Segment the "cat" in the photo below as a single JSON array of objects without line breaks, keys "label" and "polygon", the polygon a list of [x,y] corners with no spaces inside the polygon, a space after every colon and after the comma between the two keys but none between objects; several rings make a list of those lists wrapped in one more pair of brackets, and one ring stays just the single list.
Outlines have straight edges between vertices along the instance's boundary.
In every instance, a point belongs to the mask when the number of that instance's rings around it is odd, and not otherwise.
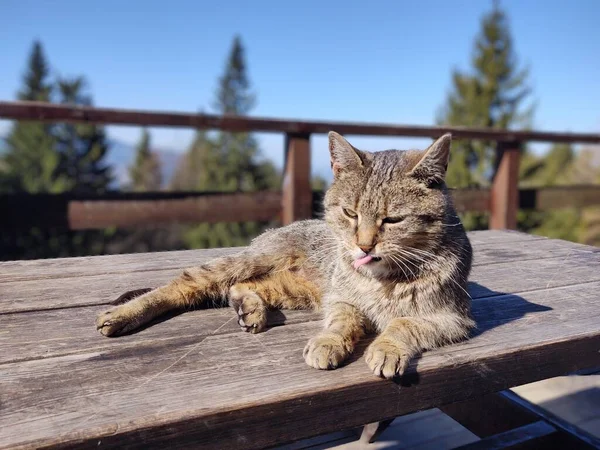
[{"label": "cat", "polygon": [[336,132],[329,132],[329,144],[333,181],[324,198],[324,220],[307,220],[264,232],[237,254],[216,259],[198,267],[185,270],[179,278],[99,315],[96,326],[104,336],[112,336],[130,332],[171,309],[188,307],[210,299],[227,299],[237,314],[240,328],[255,334],[266,328],[268,308],[303,309],[321,309],[324,314],[324,328],[306,344],[303,353],[306,364],[319,369],[335,369],[349,357],[358,341],[368,332],[379,333],[366,350],[365,359],[371,371],[380,377],[391,378],[403,375],[412,358],[426,350],[465,339],[475,325],[471,315],[471,299],[466,289],[472,258],[472,249],[444,181],[451,145],[451,134],[444,134],[424,151],[359,151]]}]

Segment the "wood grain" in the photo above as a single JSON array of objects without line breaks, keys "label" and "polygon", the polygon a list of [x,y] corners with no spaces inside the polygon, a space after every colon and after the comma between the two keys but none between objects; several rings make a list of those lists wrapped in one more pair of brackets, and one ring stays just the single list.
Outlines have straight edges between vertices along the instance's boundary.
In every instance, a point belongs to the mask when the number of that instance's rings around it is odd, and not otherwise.
[{"label": "wood grain", "polygon": [[[395,383],[374,378],[361,357],[369,340],[363,342],[347,365],[335,371],[317,371],[307,366],[302,359],[302,347],[321,327],[319,315],[302,312],[274,313],[270,319],[273,327],[257,336],[239,332],[230,309],[197,310],[174,316],[124,338],[106,339],[95,332],[92,321],[105,302],[128,290],[153,285],[178,273],[180,268],[161,268],[160,263],[175,264],[186,258],[198,258],[194,252],[161,255],[166,259],[156,259],[157,254],[66,260],[0,264],[4,278],[0,285],[0,349],[0,448],[167,448],[262,448],[352,427],[503,390],[516,385],[600,366],[600,310],[597,306],[600,287],[600,254],[597,249],[509,232],[475,232],[471,236],[478,262],[472,276],[473,313],[478,327],[469,341],[427,353],[413,363],[406,378]],[[218,253],[201,253],[208,258]]]},{"label": "wood grain", "polygon": [[41,280],[55,278],[82,277],[109,274],[117,274],[178,269],[202,264],[212,259],[233,254],[242,250],[245,247],[232,247],[228,248],[199,250],[190,250],[114,255],[62,258],[38,260],[28,260],[0,262],[0,283],[20,281]]},{"label": "wood grain", "polygon": [[[243,333],[237,323],[237,316],[231,308],[227,307],[188,311],[179,311],[161,318],[137,333],[115,338],[102,338],[94,327],[95,316],[106,308],[95,306],[30,312],[26,314],[16,314],[8,316],[0,316],[0,346],[3,350],[0,354],[0,364],[90,352],[117,350],[136,347],[143,343],[148,345],[180,339],[200,339],[210,334]],[[268,312],[268,328],[288,324],[321,320],[321,314],[317,312],[287,310]],[[64,327],[56,324],[69,324]]]},{"label": "wood grain", "polygon": [[[505,251],[500,247],[489,247],[483,249],[486,264],[474,266],[471,274],[469,291],[473,298],[487,297],[503,293],[513,293],[600,280],[600,253],[586,251],[580,248],[571,249],[567,245],[563,253],[548,259],[537,258],[530,259],[523,256],[528,251],[523,247],[518,250]],[[119,297],[122,293],[131,290],[159,286],[166,283],[181,273],[181,268],[159,270],[119,272],[114,274],[88,275],[83,279],[79,277],[39,279],[0,283],[0,314],[61,308],[70,308],[82,306],[105,305]]]},{"label": "wood grain", "polygon": [[[0,444],[7,446],[28,440],[30,446],[68,441],[71,446],[95,446],[100,438],[103,446],[130,445],[159,446],[178,436],[191,446],[206,445],[210,448],[233,448],[242,443],[251,449],[354,426],[474,396],[600,364],[600,310],[595,306],[599,284],[595,283],[550,291],[539,291],[517,296],[504,296],[476,301],[475,315],[481,333],[467,342],[428,353],[413,365],[417,372],[406,379],[407,386],[377,379],[371,375],[360,357],[338,371],[316,371],[305,365],[301,355],[303,343],[319,329],[319,323],[309,322],[277,327],[262,335],[239,333],[149,342],[136,346],[0,365],[3,410],[0,414]],[[265,426],[279,431],[266,433]],[[314,420],[315,411],[320,411],[318,421]]]},{"label": "wood grain", "polygon": [[[80,257],[0,262],[0,283],[55,278],[93,276],[97,275],[172,269],[180,269],[200,264],[217,257],[229,255],[242,250],[244,247],[215,249],[175,251],[87,257]],[[588,252],[600,249],[568,242],[548,239],[516,232],[495,232],[488,231],[469,233],[475,254],[475,264],[491,262],[497,262],[499,255],[507,261],[529,257],[537,258],[543,253],[548,257],[553,255],[560,256],[573,250]]]}]

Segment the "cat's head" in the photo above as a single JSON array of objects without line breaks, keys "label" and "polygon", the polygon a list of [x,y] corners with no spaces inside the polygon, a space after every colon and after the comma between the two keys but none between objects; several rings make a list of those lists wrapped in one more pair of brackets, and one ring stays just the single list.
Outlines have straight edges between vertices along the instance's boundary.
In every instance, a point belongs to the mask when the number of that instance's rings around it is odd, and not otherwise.
[{"label": "cat's head", "polygon": [[444,235],[454,227],[463,228],[454,212],[444,180],[449,158],[451,134],[444,134],[425,151],[406,151],[390,150],[372,153],[358,150],[337,133],[329,132],[329,147],[334,180],[325,197],[325,220],[342,244],[347,262],[363,273],[379,277],[416,273],[419,266],[430,258],[430,254],[439,246]]}]

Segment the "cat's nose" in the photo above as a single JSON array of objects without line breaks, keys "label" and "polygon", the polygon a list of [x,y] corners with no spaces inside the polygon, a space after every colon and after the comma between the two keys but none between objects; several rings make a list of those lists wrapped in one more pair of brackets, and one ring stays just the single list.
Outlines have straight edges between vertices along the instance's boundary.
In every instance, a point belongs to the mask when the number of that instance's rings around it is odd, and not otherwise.
[{"label": "cat's nose", "polygon": [[368,253],[373,249],[374,245],[372,244],[357,244],[357,245],[363,252]]}]

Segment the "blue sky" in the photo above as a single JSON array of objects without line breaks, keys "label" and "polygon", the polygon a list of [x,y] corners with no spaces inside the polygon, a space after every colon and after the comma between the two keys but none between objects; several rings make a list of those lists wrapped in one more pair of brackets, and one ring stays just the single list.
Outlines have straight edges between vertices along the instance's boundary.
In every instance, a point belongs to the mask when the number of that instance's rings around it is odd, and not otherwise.
[{"label": "blue sky", "polygon": [[[105,0],[100,2],[19,0],[0,1],[0,99],[14,99],[33,39],[41,39],[55,75],[86,75],[98,106],[185,111],[210,110],[216,84],[234,35],[239,32],[246,46],[249,71],[259,101],[252,115],[280,117],[431,125],[450,87],[451,69],[468,67],[481,16],[492,7],[489,1],[298,1],[139,1]],[[600,1],[594,0],[505,0],[500,3],[508,12],[519,60],[531,68],[530,80],[538,106],[534,123],[538,129],[600,132]],[[191,131],[153,128],[154,146],[182,151],[190,141]],[[360,137],[352,141],[364,149],[402,148],[426,145],[424,140]],[[279,134],[259,135],[264,153],[281,165],[283,138]],[[319,173],[329,167],[324,135],[312,138],[314,166]],[[140,131],[132,127],[109,127],[111,137],[134,144]],[[0,134],[5,133],[9,123],[0,121]]]}]

